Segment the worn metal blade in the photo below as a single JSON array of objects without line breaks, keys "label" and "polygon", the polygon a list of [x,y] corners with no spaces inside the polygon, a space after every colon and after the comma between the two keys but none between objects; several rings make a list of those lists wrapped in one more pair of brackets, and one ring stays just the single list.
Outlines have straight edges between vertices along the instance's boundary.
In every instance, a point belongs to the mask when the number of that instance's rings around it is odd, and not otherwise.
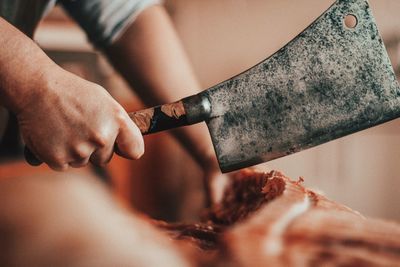
[{"label": "worn metal blade", "polygon": [[[207,122],[221,169],[226,172],[260,163],[290,154],[375,125],[382,123],[400,116],[400,89],[367,1],[363,0],[338,0],[333,5],[305,30],[283,48],[262,62],[241,74],[213,87],[202,94],[211,101],[211,117]],[[344,17],[350,14],[357,18],[357,25],[353,28],[347,28],[344,23]]]}]

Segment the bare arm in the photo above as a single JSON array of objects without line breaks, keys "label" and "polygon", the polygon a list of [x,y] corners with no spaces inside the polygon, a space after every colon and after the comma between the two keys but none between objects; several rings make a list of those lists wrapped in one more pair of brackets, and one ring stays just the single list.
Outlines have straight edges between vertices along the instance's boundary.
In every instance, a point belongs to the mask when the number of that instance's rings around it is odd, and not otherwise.
[{"label": "bare arm", "polygon": [[[187,96],[198,93],[201,89],[179,39],[168,15],[162,6],[153,6],[142,12],[136,20],[120,38],[111,46],[105,50],[112,63],[122,74],[129,83],[136,89],[138,94],[144,101],[146,105],[152,106],[172,102]],[[210,139],[207,131],[205,125],[193,125],[195,126],[185,127],[174,131],[175,135],[178,139],[186,148],[203,169],[216,169],[217,166]]]},{"label": "bare arm", "polygon": [[15,113],[17,117],[25,143],[38,158],[46,163],[52,168],[58,170],[66,170],[69,166],[80,167],[85,165],[90,161],[96,164],[103,164],[109,161],[114,151],[114,143],[116,143],[123,156],[130,158],[138,158],[143,152],[143,141],[139,131],[123,109],[102,87],[84,80],[62,69],[49,59],[41,49],[30,39],[0,17],[0,103]]},{"label": "bare arm", "polygon": [[16,113],[18,113],[30,99],[31,95],[35,93],[39,93],[42,87],[42,79],[46,74],[55,64],[48,59],[42,50],[38,47],[26,36],[0,17],[0,47],[1,51],[0,56],[0,86],[1,104]]}]

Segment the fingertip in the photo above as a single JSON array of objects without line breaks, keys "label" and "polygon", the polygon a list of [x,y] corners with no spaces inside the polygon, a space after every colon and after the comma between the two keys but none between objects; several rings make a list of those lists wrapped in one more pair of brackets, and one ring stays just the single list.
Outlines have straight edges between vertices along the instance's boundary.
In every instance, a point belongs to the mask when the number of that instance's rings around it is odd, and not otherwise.
[{"label": "fingertip", "polygon": [[59,172],[64,172],[68,170],[69,168],[69,164],[65,163],[66,164],[56,165],[47,165],[53,170]]},{"label": "fingertip", "polygon": [[145,150],[143,137],[140,132],[138,128],[133,122],[129,120],[129,122],[122,126],[116,140],[116,147],[115,152],[119,155],[128,159],[134,160],[138,159],[143,155]]},{"label": "fingertip", "polygon": [[140,158],[144,155],[145,149],[143,137],[140,134],[140,137],[138,141],[138,143],[135,149],[136,153],[135,155],[135,159],[139,159]]},{"label": "fingertip", "polygon": [[115,153],[124,158],[132,160],[136,160],[142,157],[145,151],[144,146],[145,145],[140,145],[133,148],[125,144],[121,144],[117,142],[115,147]]},{"label": "fingertip", "polygon": [[73,168],[79,168],[87,166],[89,162],[89,158],[84,158],[86,159],[74,161],[69,163],[69,166]]}]

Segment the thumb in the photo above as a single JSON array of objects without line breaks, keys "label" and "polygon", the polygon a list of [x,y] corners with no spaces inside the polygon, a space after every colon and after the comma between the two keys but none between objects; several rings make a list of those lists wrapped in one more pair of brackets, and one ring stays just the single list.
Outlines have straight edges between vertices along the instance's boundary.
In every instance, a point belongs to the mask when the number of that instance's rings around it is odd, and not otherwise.
[{"label": "thumb", "polygon": [[115,152],[119,155],[126,158],[131,159],[139,159],[143,155],[144,151],[144,143],[142,134],[138,128],[129,117],[130,116],[126,115],[126,119],[124,121],[121,125],[118,135],[116,139],[115,148]]}]

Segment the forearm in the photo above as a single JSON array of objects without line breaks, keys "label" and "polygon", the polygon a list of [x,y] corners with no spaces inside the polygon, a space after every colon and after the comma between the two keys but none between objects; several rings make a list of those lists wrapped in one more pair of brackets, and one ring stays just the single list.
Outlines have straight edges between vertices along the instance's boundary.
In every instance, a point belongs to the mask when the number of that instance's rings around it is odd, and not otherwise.
[{"label": "forearm", "polygon": [[[144,11],[121,37],[110,47],[105,50],[107,54],[113,64],[136,91],[143,100],[145,104],[151,106],[159,104],[172,102],[184,97],[200,92],[200,87],[185,52],[166,11],[160,6],[154,6]],[[212,164],[212,148],[209,136],[204,125],[195,125],[197,126],[185,127],[174,131],[175,135],[202,167]]]},{"label": "forearm", "polygon": [[6,21],[0,17],[0,93],[0,103],[16,113],[30,99],[32,94],[39,93],[36,91],[41,89],[42,78],[46,73],[49,68],[55,65],[35,43],[29,38]]},{"label": "forearm", "polygon": [[132,159],[140,158],[144,151],[143,140],[139,130],[129,117],[125,110],[100,86],[84,80],[58,67],[35,43],[4,20],[0,18],[0,103],[14,112],[17,117],[22,137],[26,145],[37,158],[46,163],[55,170],[65,170],[69,167],[84,167],[89,161],[95,164],[106,164],[111,158],[116,146],[121,156]]}]

